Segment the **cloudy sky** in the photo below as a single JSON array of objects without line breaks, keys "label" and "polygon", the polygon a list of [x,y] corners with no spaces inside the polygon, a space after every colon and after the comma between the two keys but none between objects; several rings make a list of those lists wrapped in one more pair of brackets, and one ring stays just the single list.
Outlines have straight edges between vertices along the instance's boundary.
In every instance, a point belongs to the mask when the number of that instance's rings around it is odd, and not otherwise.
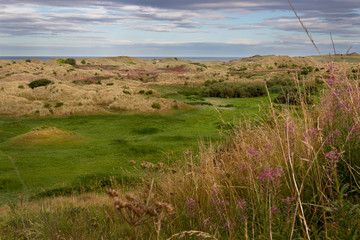
[{"label": "cloudy sky", "polygon": [[[286,0],[91,0],[0,0],[0,56],[165,56],[177,57],[192,56],[244,57],[258,54],[269,54],[299,56],[311,55],[316,53]],[[293,5],[317,44],[322,54],[333,52],[330,37],[331,31],[337,53],[344,53],[351,47],[351,51],[360,52],[360,0],[292,0]]]}]

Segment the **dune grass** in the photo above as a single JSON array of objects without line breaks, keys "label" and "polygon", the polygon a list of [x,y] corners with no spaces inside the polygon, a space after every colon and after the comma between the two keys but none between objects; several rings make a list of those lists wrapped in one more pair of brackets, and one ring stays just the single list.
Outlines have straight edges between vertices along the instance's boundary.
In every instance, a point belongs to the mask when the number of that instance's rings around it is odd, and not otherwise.
[{"label": "dune grass", "polygon": [[[177,162],[171,165],[156,166],[146,163],[141,188],[132,189],[121,187],[105,191],[113,200],[106,204],[102,195],[90,196],[82,195],[65,198],[60,202],[56,199],[41,200],[10,205],[1,222],[0,228],[2,233],[15,238],[22,237],[29,239],[85,239],[94,237],[112,239],[126,238],[133,239],[175,239],[179,238],[192,239],[202,238],[207,239],[358,239],[360,223],[359,152],[360,121],[359,115],[360,92],[356,82],[350,82],[336,66],[330,65],[330,77],[326,83],[326,89],[321,98],[312,105],[288,106],[276,107],[272,105],[263,109],[262,114],[250,121],[243,121],[221,132],[224,137],[221,144],[204,139],[200,144],[200,151],[185,151],[182,155],[183,162]],[[173,133],[183,136],[194,129],[184,123],[193,124],[202,131],[209,127],[209,121],[216,125],[215,114],[209,114],[210,107],[200,107],[194,111],[183,111],[171,116],[158,115],[156,119],[160,125],[165,123],[160,119],[176,122],[182,119],[184,124],[178,124]],[[158,126],[153,123],[142,128],[126,128],[133,136],[138,135],[154,140],[168,125]],[[237,99],[223,100],[234,106],[230,109],[225,108],[220,111],[236,111],[241,104]],[[85,136],[90,136],[94,128],[88,132],[79,128],[78,132]],[[56,127],[65,129],[66,122],[61,118]],[[120,116],[110,116],[108,120],[114,120]],[[156,121],[150,116],[147,121]],[[102,115],[93,118],[103,119]],[[84,198],[89,200],[82,205]],[[110,126],[108,131],[115,130]],[[84,126],[86,117],[82,119]],[[68,127],[68,131],[76,131]],[[124,143],[124,139],[117,141]]]}]

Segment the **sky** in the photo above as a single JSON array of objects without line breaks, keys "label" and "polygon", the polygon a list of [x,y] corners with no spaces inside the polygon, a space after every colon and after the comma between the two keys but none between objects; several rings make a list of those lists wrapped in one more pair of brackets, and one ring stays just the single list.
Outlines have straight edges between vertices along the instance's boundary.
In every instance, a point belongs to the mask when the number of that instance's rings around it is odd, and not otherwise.
[{"label": "sky", "polygon": [[[304,56],[318,54],[315,50],[292,10],[287,0],[118,0],[22,0],[0,0],[0,56],[144,56],[185,57],[242,57],[273,54],[277,55]],[[334,53],[330,35],[331,33],[337,53],[346,53],[351,46],[350,52],[360,52],[360,0],[292,0],[293,5],[322,54]]]}]

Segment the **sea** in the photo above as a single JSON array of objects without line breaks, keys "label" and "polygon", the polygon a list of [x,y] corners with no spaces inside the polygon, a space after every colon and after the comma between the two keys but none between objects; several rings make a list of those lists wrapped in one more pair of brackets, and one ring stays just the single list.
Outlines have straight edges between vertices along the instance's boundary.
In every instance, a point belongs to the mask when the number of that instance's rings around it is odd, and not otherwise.
[{"label": "sea", "polygon": [[[77,59],[86,58],[97,58],[110,57],[108,56],[95,56],[97,57],[91,56],[0,56],[0,60],[9,60],[13,61],[25,59],[38,59],[46,61],[51,59],[54,58],[73,58]],[[177,57],[177,58],[186,60],[197,61],[221,61],[225,62],[236,59],[240,59],[243,57]],[[151,57],[153,56],[142,57],[137,56],[133,58],[137,58],[149,60],[156,59],[171,58],[169,57]]]}]

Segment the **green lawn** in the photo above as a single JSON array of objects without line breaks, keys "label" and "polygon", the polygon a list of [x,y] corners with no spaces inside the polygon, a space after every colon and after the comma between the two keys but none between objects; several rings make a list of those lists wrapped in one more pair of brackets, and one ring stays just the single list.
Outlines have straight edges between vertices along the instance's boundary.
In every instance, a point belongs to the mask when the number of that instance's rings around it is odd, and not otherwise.
[{"label": "green lawn", "polygon": [[[196,151],[200,137],[206,142],[219,139],[219,130],[223,124],[219,115],[214,106],[222,105],[229,105],[231,106],[218,108],[224,120],[230,123],[238,122],[241,116],[252,117],[259,113],[259,106],[266,102],[267,96],[249,99],[203,99],[207,102],[212,102],[213,106],[200,106],[192,109],[180,110],[164,114],[142,114],[126,113],[110,115],[103,115],[33,118],[18,118],[0,117],[0,203],[15,199],[20,192],[30,197],[40,193],[63,192],[70,191],[69,188],[83,186],[87,187],[97,181],[112,176],[125,181],[138,179],[140,171],[136,171],[129,161],[134,160],[139,163],[143,161],[171,163],[181,158],[181,154],[188,149]],[[52,126],[64,130],[73,132],[81,136],[83,140],[72,144],[63,143],[33,146],[29,145],[14,144],[9,140],[13,137],[26,133],[39,126]]]}]

